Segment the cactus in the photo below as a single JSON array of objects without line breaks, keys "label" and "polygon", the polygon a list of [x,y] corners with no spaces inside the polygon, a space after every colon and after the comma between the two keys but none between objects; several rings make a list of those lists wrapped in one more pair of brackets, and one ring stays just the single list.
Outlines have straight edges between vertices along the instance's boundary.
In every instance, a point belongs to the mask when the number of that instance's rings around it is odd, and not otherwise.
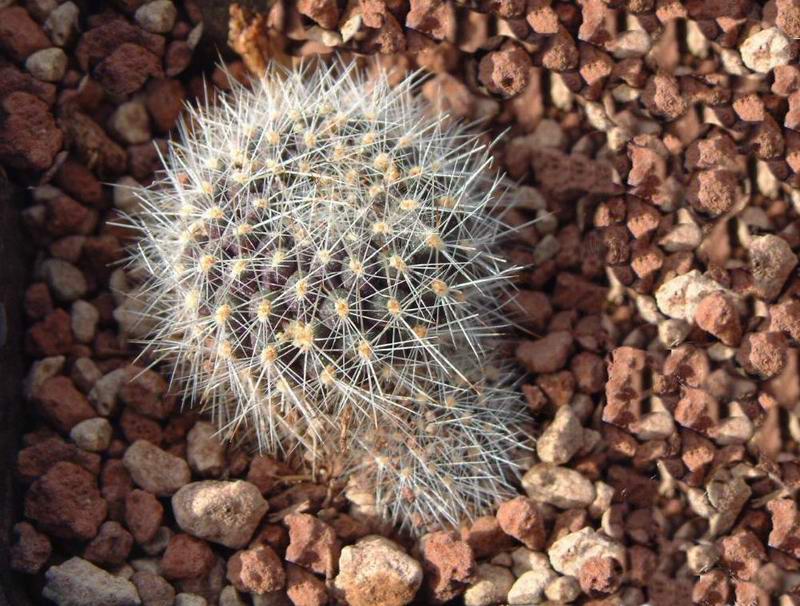
[{"label": "cactus", "polygon": [[143,210],[131,220],[141,235],[131,256],[132,274],[144,277],[134,292],[144,322],[151,328],[144,342],[156,361],[167,361],[191,400],[209,409],[226,437],[253,435],[260,451],[288,456],[299,452],[318,467],[334,456],[347,461],[346,471],[375,484],[378,509],[391,519],[415,527],[470,516],[510,489],[506,475],[514,470],[513,452],[521,442],[522,405],[510,385],[514,373],[504,368],[492,382],[484,377],[493,342],[508,323],[498,300],[506,296],[514,270],[497,251],[499,242],[509,231],[496,204],[505,191],[502,178],[490,172],[491,159],[472,128],[432,114],[412,91],[420,79],[414,75],[391,87],[385,72],[368,80],[352,67],[335,66],[314,71],[273,67],[251,88],[236,84],[229,95],[189,112],[164,160],[165,170],[153,185],[138,192]]}]

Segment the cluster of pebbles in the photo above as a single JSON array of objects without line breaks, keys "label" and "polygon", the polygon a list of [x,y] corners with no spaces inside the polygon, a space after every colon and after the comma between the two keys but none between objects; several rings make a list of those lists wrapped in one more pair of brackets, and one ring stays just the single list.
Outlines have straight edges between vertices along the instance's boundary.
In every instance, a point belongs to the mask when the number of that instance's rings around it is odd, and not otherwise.
[{"label": "cluster of pebbles", "polygon": [[[264,16],[233,9],[231,44],[243,57],[228,67],[235,75],[263,67],[265,59],[326,54],[373,54],[400,73],[419,67],[431,72],[421,94],[459,118],[480,121],[501,137],[495,148],[499,166],[519,181],[517,223],[540,219],[520,232],[525,243],[508,254],[531,268],[519,278],[520,323],[528,333],[515,352],[529,380],[521,387],[540,432],[519,496],[460,529],[435,531],[417,540],[398,535],[373,517],[367,494],[332,492],[272,460],[219,442],[210,423],[180,409],[179,398],[126,340],[131,320],[121,303],[127,276],[116,265],[130,236],[114,220],[137,205],[124,185],[147,184],[185,99],[207,94],[201,76],[187,71],[203,31],[201,9],[193,2],[117,0],[93,15],[68,0],[0,1],[0,164],[33,186],[22,216],[38,254],[26,296],[27,353],[34,359],[23,389],[36,423],[22,438],[15,471],[24,488],[24,519],[15,525],[10,566],[27,577],[32,595],[66,605],[317,605],[337,602],[368,606],[459,602],[472,606],[576,603],[596,606],[800,604],[800,407],[800,279],[797,268],[800,243],[800,3],[796,0],[584,0],[578,3],[543,0],[350,0],[278,0]],[[208,95],[229,85],[223,71],[213,71]]]}]

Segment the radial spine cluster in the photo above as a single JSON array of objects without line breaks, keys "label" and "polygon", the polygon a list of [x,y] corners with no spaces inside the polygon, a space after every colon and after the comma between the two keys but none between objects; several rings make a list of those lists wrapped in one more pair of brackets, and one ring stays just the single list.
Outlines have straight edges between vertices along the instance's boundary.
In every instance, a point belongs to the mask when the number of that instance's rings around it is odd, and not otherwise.
[{"label": "radial spine cluster", "polygon": [[508,234],[498,203],[503,193],[502,181],[489,170],[490,157],[472,129],[436,115],[413,92],[414,76],[391,87],[385,73],[368,79],[351,66],[288,71],[274,66],[252,89],[237,84],[230,94],[192,110],[164,160],[165,170],[154,184],[139,191],[143,211],[132,220],[141,234],[132,256],[132,274],[142,280],[133,293],[149,331],[145,342],[154,359],[168,361],[191,399],[211,411],[225,436],[253,435],[261,451],[285,456],[298,451],[315,467],[331,468],[333,459],[356,482],[374,488],[375,506],[385,517],[413,529],[458,521],[486,509],[510,491],[517,450],[523,442],[524,407],[513,388],[514,373],[497,362],[492,352],[507,322],[500,307],[514,271],[498,253],[498,242]]}]

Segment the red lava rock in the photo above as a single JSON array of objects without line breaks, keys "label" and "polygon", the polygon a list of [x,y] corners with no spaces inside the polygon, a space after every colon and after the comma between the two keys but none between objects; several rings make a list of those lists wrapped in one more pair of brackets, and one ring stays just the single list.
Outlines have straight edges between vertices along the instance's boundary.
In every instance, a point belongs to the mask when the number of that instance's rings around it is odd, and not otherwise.
[{"label": "red lava rock", "polygon": [[165,41],[162,36],[149,33],[123,19],[115,19],[91,29],[82,35],[75,50],[75,56],[82,70],[86,72],[91,67],[105,59],[125,43],[132,43],[139,46],[160,57],[164,54]]},{"label": "red lava rock", "polygon": [[651,114],[670,120],[675,120],[685,113],[688,105],[681,95],[677,80],[671,75],[664,73],[659,73],[649,78],[643,92],[641,100]]},{"label": "red lava rock", "polygon": [[491,93],[512,97],[522,92],[528,84],[531,65],[530,57],[522,47],[512,43],[506,43],[499,50],[488,53],[481,60],[479,64],[478,78],[487,88]]},{"label": "red lava rock", "polygon": [[290,600],[294,606],[323,606],[328,603],[328,596],[324,583],[312,574],[307,572],[301,567],[290,564],[286,566],[286,592]]},{"label": "red lava rock", "polygon": [[644,394],[644,381],[643,372],[647,364],[647,352],[630,347],[620,347],[613,351],[608,373],[608,381],[606,385],[606,404],[603,410],[603,421],[623,428],[634,422],[639,420],[641,413],[641,405]]},{"label": "red lava rock", "polygon": [[787,344],[784,335],[779,332],[759,332],[746,334],[736,354],[736,360],[748,373],[758,375],[764,378],[769,378],[779,374],[783,369],[786,363],[786,356]]},{"label": "red lava rock", "polygon": [[135,541],[140,544],[148,543],[154,538],[163,521],[164,507],[152,493],[137,488],[129,492],[125,498],[125,522]]},{"label": "red lava rock", "polygon": [[161,574],[168,580],[179,580],[197,578],[207,574],[214,564],[215,560],[214,554],[207,542],[183,533],[172,536],[162,557],[159,566]]},{"label": "red lava rock", "polygon": [[32,53],[53,46],[42,28],[34,21],[22,6],[13,6],[0,9],[0,48],[17,61],[23,61]]},{"label": "red lava rock", "polygon": [[312,19],[322,27],[328,29],[334,29],[338,23],[339,15],[339,9],[335,0],[298,0],[297,5],[297,10],[302,14]]},{"label": "red lava rock", "polygon": [[625,263],[628,261],[630,254],[629,237],[627,227],[620,225],[612,225],[602,230],[602,240],[605,251],[605,260],[608,265],[617,265]]},{"label": "red lava rock", "polygon": [[771,89],[772,92],[780,96],[787,96],[800,88],[800,67],[791,64],[789,65],[778,66],[773,70],[774,80]]},{"label": "red lava rock", "polygon": [[571,372],[565,370],[560,372],[540,375],[536,379],[536,383],[556,408],[567,405],[571,401],[575,391],[575,381]]},{"label": "red lava rock", "polygon": [[626,220],[626,225],[631,234],[637,239],[642,238],[655,231],[659,227],[661,216],[658,210],[649,204],[634,201],[629,204]]},{"label": "red lava rock", "polygon": [[142,87],[150,76],[157,77],[163,77],[161,62],[158,56],[138,45],[130,43],[123,43],[107,57],[95,68],[94,73],[97,79],[110,94],[117,96],[127,95],[137,91]]},{"label": "red lava rock", "polygon": [[42,282],[38,282],[30,285],[26,291],[24,301],[24,307],[27,315],[30,319],[37,320],[42,319],[53,311],[54,304],[46,284]]},{"label": "red lava rock", "polygon": [[683,391],[682,397],[678,403],[674,413],[675,421],[683,426],[705,434],[719,423],[719,403],[712,395],[702,389],[690,388],[686,387]]},{"label": "red lava rock", "polygon": [[134,584],[143,604],[147,606],[164,606],[174,604],[175,598],[175,589],[161,576],[145,570],[140,570],[133,574],[130,580]]},{"label": "red lava rock", "polygon": [[553,311],[548,297],[544,292],[525,290],[519,290],[515,295],[513,299],[515,307],[519,308],[520,312],[523,316],[519,321],[538,331],[542,331],[546,327],[548,322],[552,316]]},{"label": "red lava rock", "polygon": [[594,353],[584,351],[579,353],[571,359],[570,369],[575,378],[577,389],[582,392],[588,394],[593,394],[601,392],[606,383],[606,365],[602,358]]},{"label": "red lava rock", "polygon": [[52,548],[49,538],[44,534],[37,532],[33,526],[27,522],[21,522],[14,525],[14,534],[16,538],[10,549],[10,569],[29,575],[37,574],[50,558],[52,552]]},{"label": "red lava rock", "polygon": [[597,556],[586,559],[581,566],[578,577],[581,588],[585,593],[591,596],[601,595],[614,593],[620,587],[622,580],[622,570],[618,561],[614,558]]},{"label": "red lava rock", "polygon": [[169,78],[174,77],[184,72],[190,66],[193,53],[193,48],[186,42],[180,40],[176,40],[169,43],[166,49],[164,61],[164,69],[165,75]]},{"label": "red lava rock", "polygon": [[31,482],[43,475],[56,463],[62,461],[73,463],[82,467],[97,477],[100,472],[100,456],[94,453],[88,453],[65,441],[58,437],[53,436],[26,447],[19,451],[17,458],[17,474],[24,482]]},{"label": "red lava rock", "polygon": [[776,0],[775,5],[777,12],[775,23],[779,28],[791,38],[800,39],[800,4],[795,0]]},{"label": "red lava rock", "polygon": [[658,557],[652,550],[640,545],[634,545],[627,548],[629,565],[628,576],[633,585],[646,586],[649,579],[656,570],[658,566]]},{"label": "red lava rock", "polygon": [[483,10],[504,18],[514,18],[521,17],[524,13],[526,9],[526,0],[485,0],[481,4]]},{"label": "red lava rock", "polygon": [[86,229],[87,223],[91,220],[90,211],[84,206],[68,196],[61,194],[46,201],[47,219],[47,231],[52,235],[58,237],[68,235],[74,235],[83,233]]},{"label": "red lava rock", "polygon": [[489,558],[504,550],[513,547],[513,541],[502,529],[496,517],[487,515],[476,518],[471,524],[461,529],[461,537],[471,548],[476,558]]},{"label": "red lava rock", "polygon": [[647,587],[649,602],[652,606],[668,606],[676,604],[691,604],[692,583],[691,578],[675,578],[666,576],[664,573],[658,572],[649,580]]},{"label": "red lava rock", "polygon": [[[165,397],[167,386],[165,379],[155,371],[148,369],[142,369],[132,366],[130,368],[131,380],[127,381],[122,384],[118,393],[118,397],[121,403],[142,415],[158,420],[164,420],[172,411],[171,401]],[[187,430],[194,422],[194,418],[187,418]]]},{"label": "red lava rock", "polygon": [[161,160],[159,154],[166,155],[166,143],[160,139],[156,141],[137,145],[133,145],[128,148],[128,169],[131,175],[138,180],[142,181],[150,177],[157,170],[161,168]]},{"label": "red lava rock", "polygon": [[12,65],[4,65],[0,67],[0,100],[13,92],[24,92],[35,96],[47,104],[48,107],[52,107],[56,99],[56,88],[54,84],[42,82],[29,74],[21,71]]},{"label": "red lava rock", "polygon": [[84,551],[84,559],[96,564],[114,566],[124,564],[133,546],[133,539],[130,533],[117,522],[113,521],[107,521],[102,524],[96,537],[89,543]]},{"label": "red lava rock", "polygon": [[90,169],[100,176],[121,174],[125,171],[127,164],[127,155],[124,149],[111,140],[102,128],[87,115],[76,111],[58,121],[64,131],[68,145],[75,151],[78,159]]},{"label": "red lava rock", "polygon": [[124,519],[124,505],[127,495],[133,488],[133,484],[130,475],[120,459],[109,459],[105,463],[101,472],[100,477],[101,492],[104,498],[109,503],[109,510],[113,519]]},{"label": "red lava rock", "polygon": [[592,160],[578,154],[568,155],[553,149],[536,149],[532,154],[531,164],[536,178],[541,184],[544,189],[559,197],[572,197],[580,193],[611,194],[619,193],[620,187],[613,182],[611,165],[603,161]]},{"label": "red lava rock", "polygon": [[276,477],[285,473],[288,471],[285,466],[268,456],[262,455],[253,458],[250,464],[246,480],[256,486],[262,494],[268,493],[275,484]]},{"label": "red lava rock", "polygon": [[547,398],[539,387],[532,385],[522,385],[522,393],[525,394],[525,399],[528,405],[528,408],[533,412],[540,412],[547,404]]},{"label": "red lava rock", "polygon": [[642,245],[638,240],[632,253],[630,265],[634,272],[639,278],[644,279],[652,277],[662,268],[664,260],[664,255],[658,247],[647,245]]},{"label": "red lava rock", "polygon": [[771,500],[766,504],[771,516],[771,530],[768,540],[769,546],[787,553],[795,558],[800,559],[800,517],[796,501],[784,498]]},{"label": "red lava rock", "polygon": [[708,376],[710,372],[710,365],[708,357],[704,350],[688,344],[684,344],[673,350],[664,362],[663,369],[664,376],[670,381],[669,385],[675,390],[680,385],[686,385],[691,387],[700,388],[706,387]]},{"label": "red lava rock", "polygon": [[518,540],[531,550],[540,551],[544,549],[547,537],[544,519],[537,506],[534,502],[527,498],[521,496],[505,502],[499,508],[496,515],[497,521],[504,532]]},{"label": "red lava rock", "polygon": [[184,88],[180,81],[173,79],[153,79],[146,85],[146,93],[145,104],[156,128],[160,132],[167,132],[177,125],[178,118],[184,107],[185,95]]},{"label": "red lava rock", "polygon": [[0,160],[10,166],[23,170],[43,171],[51,166],[56,154],[63,146],[63,136],[45,102],[27,92],[13,92],[3,98],[0,104]]},{"label": "red lava rock", "polygon": [[686,3],[688,14],[694,19],[714,19],[727,17],[732,19],[741,18],[747,15],[752,5],[752,0],[691,0]]},{"label": "red lava rock", "polygon": [[705,170],[693,174],[688,193],[688,201],[695,209],[713,216],[717,216],[727,212],[732,208],[736,201],[737,191],[737,177],[733,172],[726,170]]},{"label": "red lava rock", "polygon": [[729,136],[725,134],[717,133],[706,138],[696,140],[688,147],[685,155],[687,168],[692,169],[708,169],[720,167],[733,167],[732,161],[735,159],[737,153],[735,144]]},{"label": "red lava rock", "polygon": [[49,469],[46,474],[33,483],[26,495],[24,509],[26,517],[34,521],[51,535],[62,538],[86,541],[92,539],[96,534],[107,513],[107,505],[97,488],[96,478],[83,468],[68,462],[58,462]]},{"label": "red lava rock", "polygon": [[56,183],[68,194],[74,197],[82,202],[94,207],[98,207],[102,206],[104,200],[103,189],[101,183],[87,167],[80,163],[68,158],[60,167],[55,177]]},{"label": "red lava rock", "polygon": [[38,388],[33,397],[37,412],[58,430],[64,433],[68,433],[74,425],[84,420],[95,417],[97,414],[86,398],[75,386],[70,378],[63,376],[56,376],[48,379]]},{"label": "red lava rock", "polygon": [[748,530],[739,530],[733,534],[720,538],[716,544],[720,554],[720,563],[739,579],[747,581],[753,578],[760,566],[762,561],[766,559],[766,553],[764,547],[758,537],[752,532]]},{"label": "red lava rock", "polygon": [[731,297],[720,290],[704,297],[700,302],[695,313],[695,321],[700,328],[716,337],[726,345],[734,347],[738,345],[742,335],[742,328],[739,314]]},{"label": "red lava rock", "polygon": [[713,443],[709,440],[692,431],[682,431],[681,436],[682,442],[681,459],[688,469],[693,472],[709,464],[714,460],[715,450]]},{"label": "red lava rock", "polygon": [[746,582],[738,580],[734,580],[735,596],[735,604],[746,604],[756,606],[769,606],[772,600],[769,592],[762,587],[757,583]]},{"label": "red lava rock", "polygon": [[800,301],[796,300],[792,300],[770,306],[770,331],[783,331],[796,341],[800,341]]},{"label": "red lava rock", "polygon": [[764,160],[769,160],[777,158],[783,155],[785,146],[782,129],[768,113],[765,117],[757,126],[750,141],[750,144],[758,158]]},{"label": "red lava rock", "polygon": [[84,242],[82,253],[82,267],[85,271],[89,272],[98,279],[102,279],[108,276],[115,265],[123,258],[124,252],[118,239],[112,235],[102,235],[95,237],[87,237]]},{"label": "red lava rock", "polygon": [[450,113],[461,118],[467,118],[472,117],[475,111],[475,101],[474,97],[467,87],[461,81],[449,74],[442,73],[427,81],[422,88],[423,95],[434,105],[441,108],[441,111]]},{"label": "red lava rock", "polygon": [[450,42],[455,42],[457,27],[455,10],[450,0],[410,0],[410,10],[406,17],[406,26],[429,36],[437,40],[446,40]]},{"label": "red lava rock", "polygon": [[569,509],[558,514],[553,523],[553,527],[549,539],[550,544],[567,535],[580,530],[586,526],[588,519],[586,511],[582,509]]},{"label": "red lava rock", "polygon": [[262,594],[282,589],[286,582],[286,575],[281,560],[269,546],[261,544],[249,549],[237,551],[227,562],[227,578],[236,589],[246,592]]},{"label": "red lava rock", "polygon": [[[554,306],[560,309],[572,309],[586,313],[598,313],[603,307],[607,293],[606,287],[598,285],[573,274],[562,272],[556,278],[555,289],[551,301]],[[595,335],[598,331],[593,331]]]},{"label": "red lava rock", "polygon": [[591,44],[580,44],[580,62],[579,73],[586,83],[590,86],[596,85],[612,74],[614,62],[609,55]]},{"label": "red lava rock", "polygon": [[558,15],[552,7],[550,0],[530,0],[527,4],[527,11],[526,20],[535,33],[542,35],[551,35],[557,33],[559,24]]},{"label": "red lava rock", "polygon": [[384,24],[384,18],[388,11],[387,3],[383,0],[360,0],[359,4],[361,11],[364,24],[368,27],[376,29],[381,28]]},{"label": "red lava rock", "polygon": [[368,51],[389,54],[402,52],[406,50],[406,40],[402,27],[397,20],[392,14],[385,15],[385,24],[379,29],[374,31],[365,39],[364,46]]},{"label": "red lava rock", "polygon": [[431,599],[437,604],[448,602],[461,594],[474,574],[476,564],[473,550],[467,542],[458,539],[455,533],[439,531],[424,536],[420,543],[423,567],[426,573],[425,578],[426,587]]},{"label": "red lava rock", "polygon": [[333,529],[328,524],[309,514],[300,513],[287,515],[284,519],[284,524],[288,527],[290,542],[286,552],[286,560],[310,570],[315,573],[330,577],[336,569],[341,546]]},{"label": "red lava rock", "polygon": [[583,41],[601,44],[609,40],[610,35],[605,24],[608,16],[608,8],[602,0],[586,0],[581,6],[582,23],[578,32],[578,38]]},{"label": "red lava rock", "polygon": [[251,547],[258,544],[265,544],[271,547],[277,553],[283,557],[288,546],[289,542],[289,537],[287,529],[278,524],[267,524],[260,529],[251,541],[250,545]]},{"label": "red lava rock", "polygon": [[414,60],[420,67],[437,74],[453,71],[457,67],[459,58],[459,49],[450,42],[438,42],[414,30],[406,30],[407,50]]},{"label": "red lava rock", "polygon": [[517,347],[516,354],[517,359],[532,373],[551,373],[560,370],[566,363],[573,344],[572,336],[566,330],[549,333],[546,337],[532,341],[524,341]]},{"label": "red lava rock", "polygon": [[[628,174],[628,185],[635,186],[631,193],[653,200],[667,176],[667,161],[669,153],[664,144],[654,137],[647,135],[638,135],[628,145],[628,156],[631,162],[631,168]],[[628,223],[628,228],[638,238],[642,234],[655,229],[650,223],[655,222],[657,226],[660,215],[652,206],[646,205],[634,199],[629,202],[631,218],[635,220]],[[641,217],[646,223],[636,230],[636,209],[645,214]]]},{"label": "red lava rock", "polygon": [[630,468],[614,465],[607,469],[607,481],[615,490],[617,494],[625,494],[626,502],[631,506],[641,508],[648,508],[653,507],[658,496],[658,484],[654,478],[640,474]]},{"label": "red lava rock", "polygon": [[700,604],[706,604],[709,606],[725,606],[730,603],[731,593],[731,588],[726,574],[720,570],[714,570],[701,575],[695,584],[692,593],[692,597],[693,603]]},{"label": "red lava rock", "polygon": [[743,121],[757,123],[763,120],[765,115],[765,109],[764,104],[760,97],[754,93],[749,93],[738,98],[733,102],[732,106],[738,117]]},{"label": "red lava rock", "polygon": [[162,437],[162,433],[161,428],[157,422],[151,419],[130,411],[126,408],[120,418],[119,425],[126,440],[131,443],[141,439],[146,440],[158,446],[161,445]]},{"label": "red lava rock", "polygon": [[574,69],[579,65],[579,52],[572,37],[566,32],[562,30],[558,33],[548,38],[543,52],[541,58],[542,66],[547,69],[557,72],[563,72]]}]

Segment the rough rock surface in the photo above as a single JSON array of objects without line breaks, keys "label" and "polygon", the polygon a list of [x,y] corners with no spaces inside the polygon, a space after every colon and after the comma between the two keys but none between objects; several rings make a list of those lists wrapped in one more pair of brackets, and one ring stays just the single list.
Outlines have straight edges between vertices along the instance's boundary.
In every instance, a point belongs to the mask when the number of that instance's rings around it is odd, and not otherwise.
[{"label": "rough rock surface", "polygon": [[113,575],[80,558],[75,557],[60,565],[51,567],[46,573],[46,583],[41,595],[61,606],[85,606],[89,604],[102,604],[110,606],[139,606],[142,602],[133,583],[121,577]]},{"label": "rough rock surface", "polygon": [[186,532],[194,536],[232,548],[240,548],[247,544],[269,506],[256,487],[248,482],[240,481],[229,482],[208,480],[185,485],[176,492],[172,498],[173,511],[178,525]]},{"label": "rough rock surface", "polygon": [[339,572],[335,580],[335,585],[338,590],[342,591],[348,603],[357,606],[402,606],[411,602],[414,598],[422,582],[423,576],[422,566],[417,561],[406,554],[398,545],[380,536],[367,536],[354,545],[343,548],[339,560]]}]

